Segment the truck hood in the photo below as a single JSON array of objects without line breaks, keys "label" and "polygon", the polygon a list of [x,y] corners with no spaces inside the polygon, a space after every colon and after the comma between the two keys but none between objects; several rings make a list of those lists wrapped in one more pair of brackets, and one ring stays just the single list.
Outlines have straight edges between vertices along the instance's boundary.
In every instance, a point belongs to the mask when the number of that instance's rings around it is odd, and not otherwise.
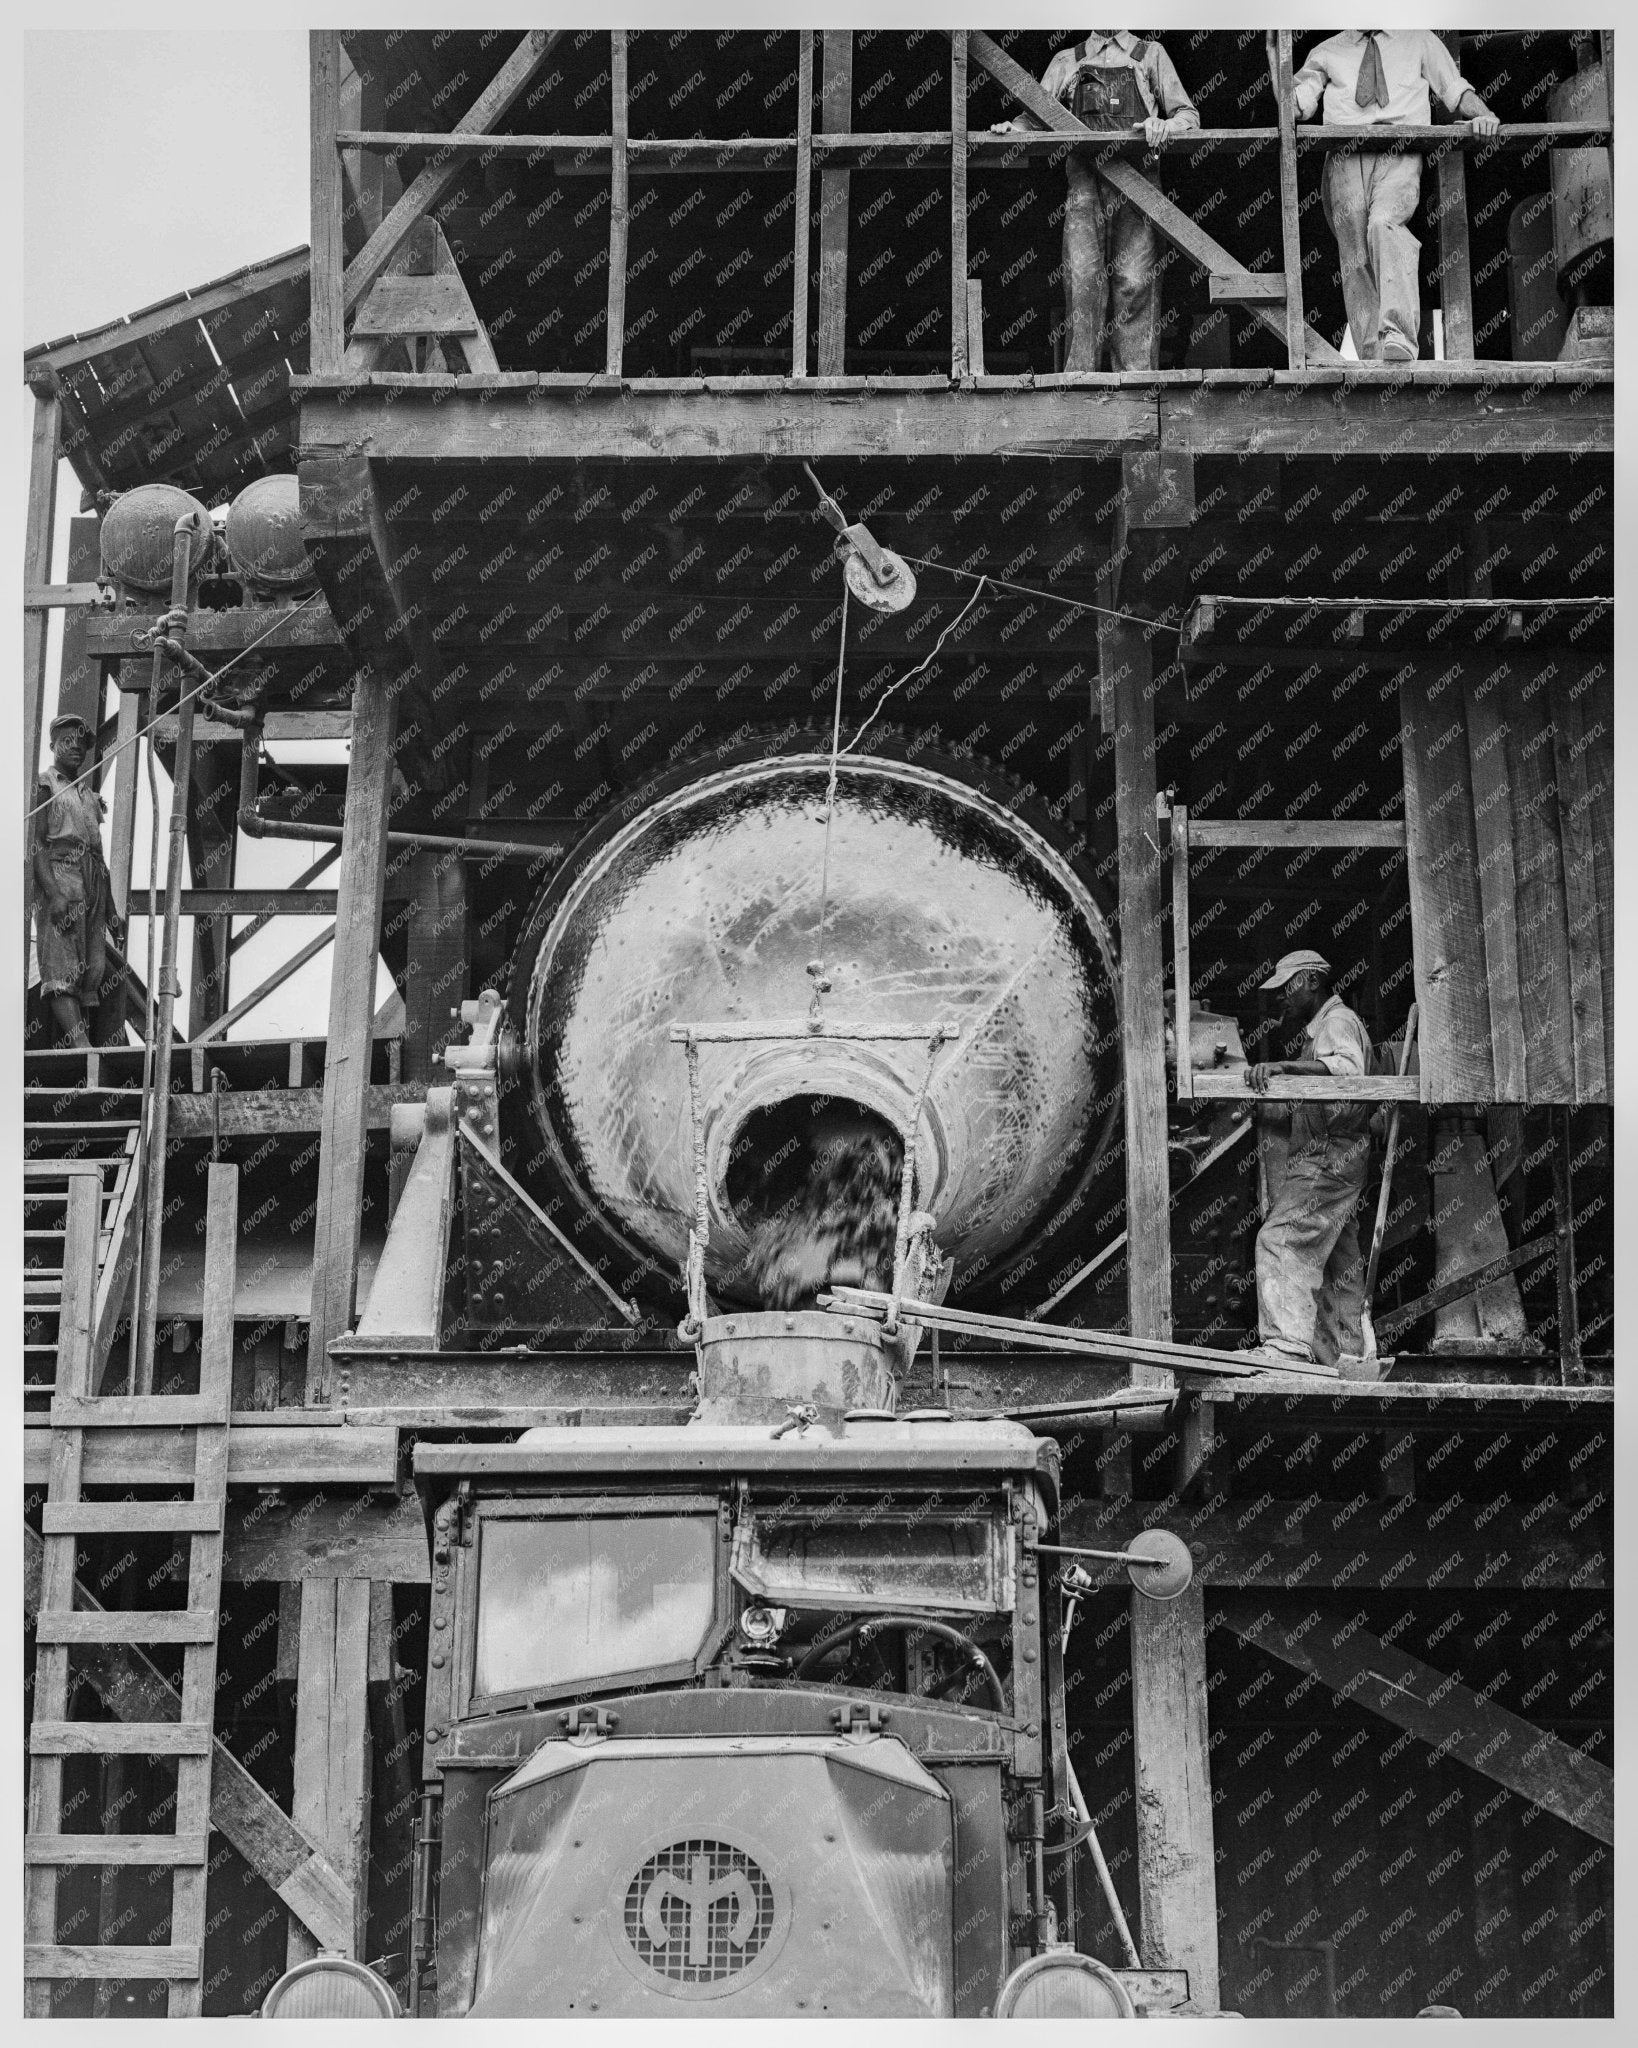
[{"label": "truck hood", "polygon": [[953,2012],[951,1900],[954,1827],[945,1789],[894,1736],[559,1739],[546,1742],[490,1796],[474,2017],[542,2017],[562,2015],[945,2016]]}]

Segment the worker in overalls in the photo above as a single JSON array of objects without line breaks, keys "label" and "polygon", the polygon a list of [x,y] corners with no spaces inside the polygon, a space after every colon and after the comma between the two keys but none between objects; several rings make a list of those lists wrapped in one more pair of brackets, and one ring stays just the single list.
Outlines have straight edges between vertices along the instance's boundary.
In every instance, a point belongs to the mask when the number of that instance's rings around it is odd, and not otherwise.
[{"label": "worker in overalls", "polygon": [[[1063,238],[1063,269],[1067,327],[1064,369],[1095,372],[1105,365],[1116,371],[1147,371],[1157,367],[1158,266],[1156,233],[1150,220],[1099,178],[1085,150],[1069,156]],[[1151,152],[1161,150],[1168,140],[1199,127],[1199,117],[1161,44],[1126,31],[1090,30],[1082,41],[1055,54],[1041,82],[1044,92],[1060,100],[1088,127],[1106,133],[1141,131]],[[1034,116],[995,125],[998,134],[1043,127]]]},{"label": "worker in overalls", "polygon": [[[1362,1353],[1363,1263],[1356,1215],[1370,1164],[1369,1103],[1298,1101],[1291,1103],[1290,1135],[1282,1176],[1270,1175],[1269,1203],[1256,1242],[1255,1260],[1262,1358],[1272,1365],[1285,1360],[1337,1370],[1339,1359]],[[1255,1064],[1247,1069],[1248,1086],[1262,1094],[1276,1075],[1362,1077],[1371,1071],[1371,1044],[1362,1020],[1332,992],[1329,963],[1311,948],[1284,955],[1262,989],[1279,995],[1286,1019],[1304,1026],[1305,1051],[1301,1058]]]},{"label": "worker in overalls", "polygon": [[[1351,332],[1359,360],[1406,364],[1418,358],[1420,319],[1418,263],[1420,243],[1407,227],[1420,198],[1424,157],[1415,152],[1392,153],[1347,147],[1328,153],[1320,180],[1323,209],[1338,243],[1341,283]],[[1307,121],[1323,106],[1324,126],[1359,130],[1379,125],[1427,127],[1432,124],[1431,92],[1478,136],[1494,136],[1500,123],[1460,73],[1447,48],[1431,30],[1345,30],[1318,43],[1292,78],[1295,117]],[[1278,95],[1277,50],[1274,31],[1265,32],[1269,65]]]},{"label": "worker in overalls", "polygon": [[80,779],[94,737],[85,720],[68,713],[51,722],[52,763],[43,773],[37,788],[32,866],[36,892],[35,926],[41,990],[64,1044],[87,1046],[86,1012],[98,1003],[107,973],[106,933],[110,924],[116,925],[101,842],[102,802],[88,779]]}]

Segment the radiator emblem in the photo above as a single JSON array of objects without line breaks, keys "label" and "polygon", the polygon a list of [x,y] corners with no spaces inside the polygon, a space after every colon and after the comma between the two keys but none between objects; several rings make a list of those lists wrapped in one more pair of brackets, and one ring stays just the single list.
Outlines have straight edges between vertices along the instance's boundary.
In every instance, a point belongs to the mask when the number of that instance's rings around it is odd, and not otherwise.
[{"label": "radiator emblem", "polygon": [[715,1984],[748,1968],[765,1948],[775,1924],[775,1896],[771,1883],[758,1864],[742,1850],[724,1841],[694,1838],[673,1843],[652,1854],[637,1871],[624,1893],[623,1932],[634,1953],[647,1968],[677,1986]]}]

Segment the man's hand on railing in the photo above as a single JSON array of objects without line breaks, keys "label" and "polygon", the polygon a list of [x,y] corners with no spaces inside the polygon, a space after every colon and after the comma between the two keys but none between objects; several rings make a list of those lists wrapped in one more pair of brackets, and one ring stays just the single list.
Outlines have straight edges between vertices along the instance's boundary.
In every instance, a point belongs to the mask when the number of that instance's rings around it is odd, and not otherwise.
[{"label": "man's hand on railing", "polygon": [[1468,124],[1474,134],[1481,137],[1491,137],[1497,134],[1500,126],[1499,117],[1488,111],[1472,118]]},{"label": "man's hand on railing", "polygon": [[1159,151],[1173,133],[1167,120],[1150,116],[1142,124],[1145,140],[1150,149]]}]

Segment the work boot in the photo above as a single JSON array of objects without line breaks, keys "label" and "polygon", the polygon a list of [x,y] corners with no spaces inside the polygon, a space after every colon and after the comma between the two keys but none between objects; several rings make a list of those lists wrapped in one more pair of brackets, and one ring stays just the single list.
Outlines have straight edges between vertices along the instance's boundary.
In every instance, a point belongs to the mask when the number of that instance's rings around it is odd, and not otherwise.
[{"label": "work boot", "polygon": [[1314,1377],[1335,1380],[1341,1376],[1335,1366],[1320,1364],[1309,1352],[1271,1340],[1247,1348],[1240,1356],[1247,1362],[1278,1370]]}]

